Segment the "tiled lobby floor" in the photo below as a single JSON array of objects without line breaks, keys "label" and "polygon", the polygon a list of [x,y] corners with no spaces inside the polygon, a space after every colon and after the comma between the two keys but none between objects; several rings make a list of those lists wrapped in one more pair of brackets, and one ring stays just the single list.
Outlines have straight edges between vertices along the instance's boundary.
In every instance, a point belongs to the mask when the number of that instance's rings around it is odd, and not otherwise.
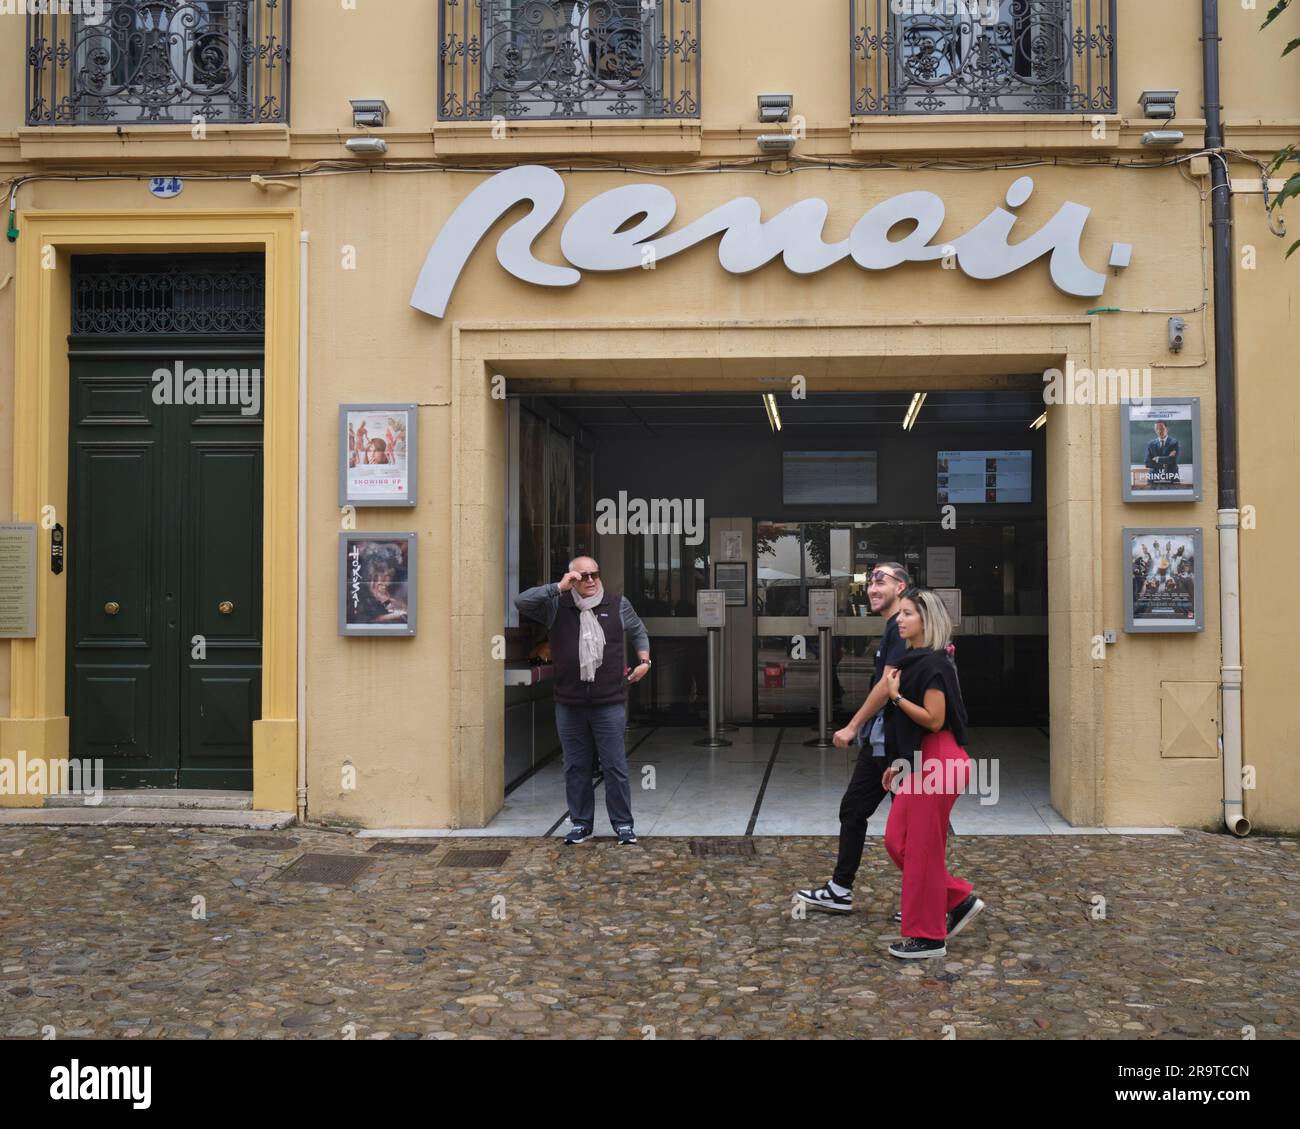
[{"label": "tiled lobby floor", "polygon": [[[703,730],[668,727],[636,729],[627,732],[633,810],[638,836],[791,836],[839,834],[838,807],[858,750],[805,748],[803,742],[814,735],[807,727],[781,728],[743,728],[726,735],[733,745],[715,750],[694,747]],[[957,835],[1132,834],[1137,828],[1074,828],[1050,805],[1048,739],[1039,729],[972,729],[966,747],[984,781],[983,795],[961,795],[954,808],[951,825]],[[558,756],[512,791],[489,827],[409,834],[460,836],[563,836],[568,828],[562,769]],[[596,792],[596,836],[612,834],[605,811],[603,785]],[[887,800],[869,821],[868,836],[882,836],[888,812]],[[389,836],[403,832],[375,831],[368,834]],[[1175,829],[1139,829],[1177,833]]]}]

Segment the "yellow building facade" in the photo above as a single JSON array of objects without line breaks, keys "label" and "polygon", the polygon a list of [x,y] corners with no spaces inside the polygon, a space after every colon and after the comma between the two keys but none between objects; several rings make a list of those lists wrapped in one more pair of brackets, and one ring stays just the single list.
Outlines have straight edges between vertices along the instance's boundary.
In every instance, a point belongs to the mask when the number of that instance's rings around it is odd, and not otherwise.
[{"label": "yellow building facade", "polygon": [[[98,32],[79,15],[0,14],[0,179],[13,193],[15,239],[0,242],[0,493],[11,498],[11,520],[36,525],[35,636],[0,640],[0,758],[67,758],[79,705],[70,668],[70,577],[94,567],[73,535],[77,356],[69,345],[76,273],[84,257],[257,253],[265,267],[260,528],[260,672],[252,737],[253,806],[357,827],[481,828],[501,809],[505,787],[501,619],[507,602],[508,394],[763,394],[798,375],[811,393],[1000,392],[1052,372],[1149,372],[1154,396],[1199,398],[1201,499],[1139,506],[1124,500],[1118,403],[1045,402],[1046,615],[1052,805],[1074,825],[1219,827],[1240,815],[1257,829],[1300,826],[1300,735],[1285,703],[1300,615],[1279,582],[1300,552],[1290,487],[1300,396],[1292,380],[1300,275],[1265,201],[1281,187],[1260,165],[1300,136],[1300,66],[1279,56],[1288,37],[1239,3],[1219,5],[1224,149],[1208,154],[1200,5],[1178,0],[1042,3],[1023,26],[1009,5],[707,0],[653,4],[254,1],[200,6],[211,40],[161,35],[178,5],[108,3]],[[411,639],[344,638],[338,630],[341,531],[415,533],[418,629]],[[1240,539],[1239,600],[1221,584],[1219,480],[1212,206],[1214,161],[1226,166],[1231,200]],[[1125,632],[1125,528],[1199,528],[1203,631],[1173,634]],[[414,507],[341,509],[339,406],[351,403],[418,404]],[[755,199],[764,221],[813,199],[826,202],[823,227],[801,210],[759,266],[739,236],[732,270],[718,232],[648,258],[643,248],[743,196]],[[519,235],[550,205],[534,196],[487,215],[472,197],[507,171],[534,166],[528,189],[559,183],[558,212],[529,242]],[[857,226],[885,202],[915,192],[942,200],[942,224],[903,255],[908,219]],[[676,217],[575,213],[604,194],[641,184],[671,194]],[[1052,225],[1066,204],[1088,209],[1074,256],[1068,231],[1020,266],[1013,246]],[[545,74],[568,43],[596,79],[565,102]],[[1015,223],[997,254],[969,234],[1000,212]],[[48,568],[53,523],[68,526],[68,571]],[[1172,118],[1151,116],[1142,92],[1177,91]],[[786,116],[760,122],[759,94],[790,94]],[[140,94],[150,50],[171,77]],[[1223,649],[1239,601],[1242,661]],[[546,265],[552,286],[519,277],[529,261]],[[1048,84],[1033,44],[1057,52]],[[1170,349],[1170,317],[1185,321],[1181,349]],[[73,44],[64,63],[46,44]]]}]

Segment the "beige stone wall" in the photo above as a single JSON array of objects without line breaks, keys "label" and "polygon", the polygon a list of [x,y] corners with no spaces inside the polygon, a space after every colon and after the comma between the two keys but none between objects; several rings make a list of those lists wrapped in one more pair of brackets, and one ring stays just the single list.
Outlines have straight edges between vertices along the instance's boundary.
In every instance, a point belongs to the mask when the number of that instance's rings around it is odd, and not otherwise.
[{"label": "beige stone wall", "polygon": [[[703,119],[696,125],[588,127],[521,129],[497,143],[480,127],[441,128],[436,121],[436,22],[424,0],[386,0],[349,10],[330,0],[296,3],[292,128],[196,142],[134,128],[121,139],[75,130],[39,136],[22,128],[23,21],[0,17],[0,179],[53,171],[287,171],[346,158],[350,97],[386,97],[392,161],[513,161],[605,152],[647,167],[635,176],[673,189],[681,223],[741,194],[756,196],[766,217],[802,198],[821,195],[831,207],[824,238],[843,239],[866,209],[893,193],[927,188],[948,202],[944,239],[963,232],[999,204],[1018,170],[772,168],[716,173],[709,161],[756,157],[754,94],[789,89],[810,130],[799,154],[858,160],[876,153],[900,164],[955,155],[974,163],[1045,153],[1065,163],[1025,170],[1037,182],[1017,232],[1034,232],[1067,198],[1092,207],[1083,256],[1100,270],[1114,240],[1134,244],[1134,260],[1094,303],[1056,292],[1042,261],[1007,279],[982,283],[932,263],[869,274],[846,262],[813,277],[796,277],[778,263],[741,278],[719,268],[715,239],[645,271],[591,277],[569,290],[540,290],[505,275],[487,238],[464,271],[444,322],[410,309],[409,292],[433,237],[483,173],[448,171],[312,176],[264,192],[242,179],[207,184],[191,178],[177,201],[154,201],[139,182],[34,182],[21,190],[22,209],[298,209],[311,240],[308,436],[307,684],[311,816],[372,826],[449,826],[489,818],[500,795],[500,696],[482,662],[498,624],[465,609],[490,607],[499,572],[501,529],[490,509],[503,490],[499,423],[490,414],[461,418],[455,397],[458,329],[502,322],[501,347],[461,380],[579,375],[604,388],[744,388],[759,376],[805,374],[811,390],[989,386],[1044,359],[1040,350],[992,367],[969,358],[972,319],[993,336],[1012,318],[1068,321],[1099,305],[1128,311],[1097,315],[1090,332],[1100,368],[1152,368],[1155,395],[1200,395],[1206,496],[1198,505],[1126,507],[1120,496],[1117,408],[1054,411],[1049,466],[1054,753],[1053,798],[1079,822],[1213,825],[1220,815],[1221,761],[1160,756],[1160,683],[1217,682],[1219,661],[1213,370],[1209,313],[1189,312],[1186,349],[1177,356],[1166,350],[1166,310],[1197,310],[1206,295],[1207,162],[1146,171],[1078,161],[1146,162],[1136,99],[1142,87],[1180,87],[1179,120],[1193,152],[1201,137],[1199,26],[1185,0],[1121,0],[1119,113],[1097,139],[1088,120],[864,122],[849,129],[845,5],[819,0],[796,9],[778,0],[711,0],[705,5]],[[1260,769],[1246,812],[1261,825],[1300,824],[1300,777],[1283,681],[1300,627],[1293,604],[1270,595],[1298,547],[1286,470],[1294,456],[1298,394],[1283,356],[1294,347],[1297,258],[1284,265],[1255,197],[1237,198],[1237,240],[1258,246],[1259,269],[1238,274],[1243,501],[1258,507],[1259,528],[1244,535],[1246,761]],[[419,531],[419,635],[411,640],[342,640],[336,635],[337,405],[348,400],[408,400],[420,403],[419,506],[413,511],[359,510],[359,527]],[[1202,527],[1206,633],[1193,636],[1124,636],[1121,528],[1153,522]],[[1262,15],[1224,4],[1225,114],[1243,145],[1262,152],[1299,127],[1300,65],[1276,58],[1286,38],[1255,34]],[[765,348],[740,366],[696,343],[684,355],[601,366],[595,337],[573,337],[574,359],[539,348],[510,328],[527,323],[604,326],[612,358],[629,329],[698,322],[769,327]],[[13,283],[0,290],[0,496],[9,497],[12,474]],[[630,178],[625,172],[568,172],[565,210],[534,248],[539,258],[559,263],[559,228],[576,206]],[[861,327],[852,360],[799,331],[822,322]],[[886,323],[920,325],[923,347],[899,353]],[[1092,658],[1091,637],[1110,627],[1121,633],[1102,661]],[[0,642],[0,717],[8,711],[8,646]],[[0,283],[14,268],[14,248],[0,240]],[[342,789],[345,763],[358,769],[357,789]],[[485,506],[457,510],[454,489]],[[484,577],[464,568],[478,556]]]},{"label": "beige stone wall", "polygon": [[[1259,193],[1235,197],[1234,215],[1240,455],[1239,485],[1241,505],[1254,507],[1255,528],[1242,531],[1244,765],[1256,768],[1256,790],[1246,793],[1246,812],[1256,827],[1295,830],[1300,823],[1300,724],[1289,704],[1293,697],[1300,610],[1285,594],[1294,562],[1300,560],[1300,526],[1293,492],[1294,470],[1300,455],[1300,394],[1297,390],[1295,351],[1300,338],[1300,312],[1297,308],[1300,252],[1285,262],[1282,251],[1300,236],[1293,211],[1290,236],[1282,241],[1269,233]],[[1248,270],[1253,247],[1257,266]]]}]

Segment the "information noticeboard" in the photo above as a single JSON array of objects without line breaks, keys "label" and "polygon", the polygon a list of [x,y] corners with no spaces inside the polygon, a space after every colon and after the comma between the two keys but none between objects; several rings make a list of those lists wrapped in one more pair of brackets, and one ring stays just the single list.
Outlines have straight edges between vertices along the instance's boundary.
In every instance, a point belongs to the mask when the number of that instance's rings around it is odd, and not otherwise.
[{"label": "information noticeboard", "polygon": [[929,546],[926,550],[926,564],[927,586],[935,590],[955,587],[957,583],[956,546]]},{"label": "information noticeboard", "polygon": [[714,566],[715,589],[726,592],[726,604],[730,606],[745,606],[748,602],[748,567],[746,562],[717,562]]},{"label": "information noticeboard", "polygon": [[809,591],[809,620],[813,627],[834,627],[836,615],[837,594],[835,589],[813,589]]},{"label": "information noticeboard", "polygon": [[725,591],[716,589],[712,590],[701,589],[697,591],[697,621],[699,626],[703,628],[720,628],[725,626]]},{"label": "information noticeboard", "polygon": [[36,525],[28,523],[2,523],[0,527],[0,639],[36,638]]},{"label": "information noticeboard", "polygon": [[944,605],[949,614],[953,628],[961,626],[962,618],[962,607],[961,590],[957,588],[937,588],[933,590]]}]

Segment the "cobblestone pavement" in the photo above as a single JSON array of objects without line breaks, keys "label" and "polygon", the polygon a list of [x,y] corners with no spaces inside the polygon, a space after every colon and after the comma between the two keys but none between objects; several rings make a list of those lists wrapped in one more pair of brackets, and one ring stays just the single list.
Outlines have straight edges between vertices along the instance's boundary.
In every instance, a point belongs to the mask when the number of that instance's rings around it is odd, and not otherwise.
[{"label": "cobblestone pavement", "polygon": [[[112,1038],[793,1037],[943,1037],[949,1025],[958,1037],[1215,1037],[1300,1038],[1299,903],[1300,845],[1290,840],[1237,840],[1197,832],[1163,837],[960,838],[950,848],[950,865],[988,901],[988,910],[951,943],[947,961],[901,963],[885,954],[899,884],[876,839],[870,840],[852,915],[793,917],[790,891],[828,876],[835,842],[826,838],[754,839],[756,857],[692,857],[687,839],[652,839],[622,849],[606,838],[575,848],[536,839],[435,841],[427,855],[368,853],[375,841],[310,828],[257,836],[278,841],[274,849],[238,847],[242,832],[107,828],[0,830],[0,1037]],[[305,851],[364,857],[369,867],[347,887],[281,881],[283,869]],[[508,848],[510,858],[493,870],[440,866],[449,851]]]}]

